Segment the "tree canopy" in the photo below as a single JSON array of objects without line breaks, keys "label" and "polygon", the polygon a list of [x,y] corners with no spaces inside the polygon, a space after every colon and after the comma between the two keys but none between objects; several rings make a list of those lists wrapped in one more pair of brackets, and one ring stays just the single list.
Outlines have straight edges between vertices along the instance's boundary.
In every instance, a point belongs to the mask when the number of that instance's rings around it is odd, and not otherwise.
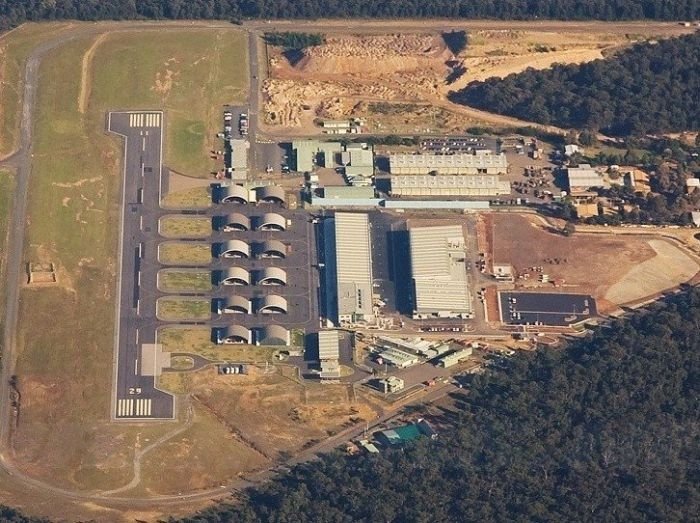
[{"label": "tree canopy", "polygon": [[537,71],[532,69],[500,79],[494,78],[481,82],[473,82],[464,89],[451,94],[451,99],[456,102],[532,121],[569,128],[597,129],[613,135],[631,135],[700,129],[700,32],[690,35],[654,43],[638,44],[614,57],[579,65],[556,65],[549,69]]},{"label": "tree canopy", "polygon": [[220,506],[185,519],[181,523],[227,522],[252,523],[354,522],[557,521],[653,521],[680,522],[694,520],[700,511],[698,479],[700,401],[700,291],[692,290],[624,320],[618,320],[582,340],[572,342],[563,350],[544,350],[511,358],[500,370],[477,377],[452,421],[454,428],[442,432],[437,441],[424,440],[402,450],[386,451],[379,456],[345,457],[337,453],[296,468],[279,479],[248,492],[243,504]]},{"label": "tree canopy", "polygon": [[700,18],[700,0],[540,0],[536,2],[529,0],[431,0],[308,0],[301,2],[289,0],[45,0],[0,0],[0,22],[4,28],[29,20],[66,19],[92,20],[115,19],[230,19],[253,18],[344,18],[353,17],[398,18],[415,17],[530,19],[538,18],[553,19],[585,19],[618,20],[643,19],[676,20]]}]

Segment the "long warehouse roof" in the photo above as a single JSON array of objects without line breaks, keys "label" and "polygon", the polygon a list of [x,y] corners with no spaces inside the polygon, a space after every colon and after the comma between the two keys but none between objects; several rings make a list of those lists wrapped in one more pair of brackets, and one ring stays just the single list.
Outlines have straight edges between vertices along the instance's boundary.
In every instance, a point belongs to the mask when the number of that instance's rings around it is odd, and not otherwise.
[{"label": "long warehouse roof", "polygon": [[339,315],[350,314],[354,313],[368,315],[372,315],[372,276],[370,236],[368,215],[360,213],[335,213],[336,254],[338,297],[338,309]]},{"label": "long warehouse roof", "polygon": [[508,165],[505,154],[464,154],[442,155],[420,154],[396,154],[390,156],[390,168],[400,167],[424,167],[435,168],[464,167],[481,168],[496,167],[505,170]]},{"label": "long warehouse roof", "polygon": [[326,331],[320,331],[318,334],[319,356],[319,360],[337,360],[339,357],[339,338],[338,331],[334,330],[330,330]]},{"label": "long warehouse roof", "polygon": [[469,295],[467,277],[464,262],[464,237],[461,225],[412,228],[409,230],[411,263],[415,294],[415,310],[420,311],[442,311],[471,312],[471,299]]}]

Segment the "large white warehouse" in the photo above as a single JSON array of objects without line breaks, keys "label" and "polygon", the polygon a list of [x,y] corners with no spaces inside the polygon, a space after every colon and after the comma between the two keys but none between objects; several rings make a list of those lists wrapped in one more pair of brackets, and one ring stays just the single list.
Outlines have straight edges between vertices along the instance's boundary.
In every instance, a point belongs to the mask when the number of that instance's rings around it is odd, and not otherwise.
[{"label": "large white warehouse", "polygon": [[427,175],[410,174],[406,175],[391,175],[391,194],[398,196],[493,196],[510,194],[511,190],[510,182],[503,180],[497,175],[478,175],[474,174],[462,175],[441,174],[435,175]]},{"label": "large white warehouse", "polygon": [[390,156],[390,174],[395,175],[425,175],[433,173],[442,174],[465,175],[488,174],[493,175],[506,174],[508,166],[506,156],[502,154],[478,153],[480,154],[461,154],[445,155],[423,154],[396,154]]},{"label": "large white warehouse", "polygon": [[469,290],[465,261],[465,245],[463,231],[461,225],[451,225],[447,226],[419,227],[409,229],[411,267],[414,290],[413,319],[442,318],[470,318],[472,314],[472,300]]},{"label": "large white warehouse", "polygon": [[329,315],[339,323],[345,323],[363,321],[372,322],[374,318],[373,313],[373,285],[369,218],[367,214],[359,213],[336,213],[329,231],[334,239],[328,242],[326,253],[328,272],[328,305],[331,310]]}]

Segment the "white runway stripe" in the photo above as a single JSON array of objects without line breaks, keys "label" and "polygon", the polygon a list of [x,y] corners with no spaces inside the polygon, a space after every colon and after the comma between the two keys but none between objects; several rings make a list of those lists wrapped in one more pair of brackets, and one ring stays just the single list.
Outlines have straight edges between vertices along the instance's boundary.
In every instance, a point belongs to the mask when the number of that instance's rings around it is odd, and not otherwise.
[{"label": "white runway stripe", "polygon": [[117,417],[147,417],[151,416],[152,410],[152,399],[137,399],[129,398],[127,399],[118,399],[117,406]]}]

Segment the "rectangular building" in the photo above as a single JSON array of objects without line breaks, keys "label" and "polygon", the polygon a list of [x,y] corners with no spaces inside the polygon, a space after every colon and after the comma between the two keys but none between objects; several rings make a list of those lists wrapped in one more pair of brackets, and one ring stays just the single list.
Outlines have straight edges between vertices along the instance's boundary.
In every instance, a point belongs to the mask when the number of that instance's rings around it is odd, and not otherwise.
[{"label": "rectangular building", "polygon": [[503,180],[497,175],[485,175],[475,174],[455,175],[449,174],[427,175],[414,174],[396,175],[391,175],[391,194],[398,196],[494,196],[510,194],[511,190],[510,182]]},{"label": "rectangular building", "polygon": [[456,154],[446,155],[424,154],[396,154],[390,156],[390,174],[395,175],[425,175],[433,173],[441,174],[464,175],[488,174],[495,175],[507,173],[508,164],[505,154]]},{"label": "rectangular building", "polygon": [[467,359],[472,355],[473,351],[472,347],[466,347],[445,355],[438,359],[438,367],[448,368],[453,366]]},{"label": "rectangular building", "polygon": [[469,290],[465,261],[465,245],[462,227],[459,225],[420,227],[409,229],[411,267],[413,284],[413,319],[448,318],[469,318],[473,316],[472,300]]},{"label": "rectangular building", "polygon": [[588,164],[582,164],[577,167],[571,167],[567,169],[567,177],[569,189],[572,192],[585,191],[591,188],[598,187],[604,187],[606,184],[602,175],[601,175]]},{"label": "rectangular building", "polygon": [[341,323],[352,323],[360,321],[370,322],[374,320],[373,311],[373,283],[369,218],[367,214],[359,213],[336,213],[334,220],[335,242],[335,269],[336,277],[337,321]]}]

